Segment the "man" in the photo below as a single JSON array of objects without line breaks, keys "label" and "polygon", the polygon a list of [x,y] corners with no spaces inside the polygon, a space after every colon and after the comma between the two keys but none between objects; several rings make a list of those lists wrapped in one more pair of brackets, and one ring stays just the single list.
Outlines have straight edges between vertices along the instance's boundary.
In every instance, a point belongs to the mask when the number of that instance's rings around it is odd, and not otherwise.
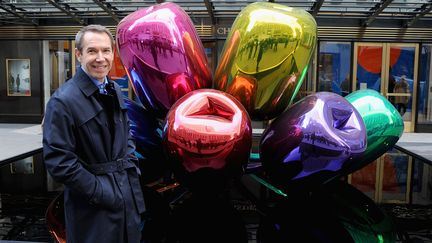
[{"label": "man", "polygon": [[17,93],[21,92],[19,90],[20,82],[20,78],[18,73],[17,75],[15,83],[16,81],[16,89],[17,87],[16,91]]},{"label": "man", "polygon": [[[410,93],[409,89],[409,85],[406,79],[406,75],[402,75],[400,79],[400,81],[395,84],[393,93],[404,94],[408,94]],[[395,104],[397,105],[397,109],[402,117],[404,115],[406,111],[409,98],[408,96],[396,96],[394,100],[395,100]]]},{"label": "man", "polygon": [[66,236],[68,243],[77,242],[139,242],[141,237],[141,215],[146,211],[139,179],[140,172],[136,165],[137,159],[133,154],[135,147],[129,132],[129,122],[119,86],[106,77],[112,65],[113,57],[114,40],[111,34],[105,27],[98,25],[89,25],[81,29],[76,36],[76,57],[81,65],[74,77],[61,86],[53,95],[47,105],[43,128],[43,145],[45,162],[47,169],[54,179],[65,184],[64,197]]}]

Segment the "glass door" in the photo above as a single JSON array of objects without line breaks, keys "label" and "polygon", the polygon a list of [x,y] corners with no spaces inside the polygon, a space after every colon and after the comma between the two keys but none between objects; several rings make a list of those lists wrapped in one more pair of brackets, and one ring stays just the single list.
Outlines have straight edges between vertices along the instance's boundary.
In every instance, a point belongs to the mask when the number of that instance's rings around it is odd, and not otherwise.
[{"label": "glass door", "polygon": [[[419,46],[415,44],[383,43],[355,43],[354,47],[353,76],[352,84],[353,90],[366,89],[373,89],[385,96],[396,108],[404,119],[404,132],[410,132],[414,131],[414,122],[416,110],[416,100],[418,60],[418,52]],[[409,199],[412,168],[412,161],[406,156],[402,156],[393,150],[388,152],[367,166],[349,175],[348,179],[350,183],[378,202],[408,203]]]},{"label": "glass door", "polygon": [[376,90],[377,92],[381,92],[381,80],[385,79],[383,78],[384,62],[384,44],[380,43],[356,43],[354,50],[353,80],[353,90],[370,89]]},{"label": "glass door", "polygon": [[403,132],[413,132],[414,130],[416,107],[416,101],[418,60],[418,44],[387,44],[386,48],[388,54],[386,58],[388,59],[387,63],[390,63],[389,68],[388,76],[385,80],[389,81],[388,86],[393,86],[390,82],[395,81],[392,91],[388,90],[387,92],[388,96],[394,103],[399,112],[403,116],[405,128]]},{"label": "glass door", "polygon": [[423,44],[421,48],[420,54],[419,75],[418,81],[419,86],[418,93],[417,112],[418,110],[417,117],[416,132],[432,132],[432,44]]},{"label": "glass door", "polygon": [[45,105],[49,99],[56,89],[60,86],[67,80],[72,77],[74,69],[73,68],[74,57],[73,54],[73,43],[69,40],[44,40],[42,45],[43,51],[42,57],[43,63],[43,67],[44,99]]},{"label": "glass door", "polygon": [[364,89],[372,89],[377,91],[388,98],[389,101],[397,108],[404,120],[405,127],[404,132],[414,132],[414,122],[416,110],[416,100],[418,60],[418,44],[381,43],[356,43],[354,50],[353,81],[353,90]]}]

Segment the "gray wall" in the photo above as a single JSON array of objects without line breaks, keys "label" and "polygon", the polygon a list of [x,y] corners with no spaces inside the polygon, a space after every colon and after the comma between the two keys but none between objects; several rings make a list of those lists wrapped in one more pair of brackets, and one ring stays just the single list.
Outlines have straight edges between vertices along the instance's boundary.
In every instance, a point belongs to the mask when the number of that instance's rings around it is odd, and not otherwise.
[{"label": "gray wall", "polygon": [[[36,40],[17,40],[13,41],[0,41],[0,123],[40,123],[42,119],[43,107],[43,99],[44,95],[43,90],[42,79],[43,75],[42,70],[42,41]],[[30,68],[31,96],[7,96],[7,84],[6,59],[30,59]]]}]

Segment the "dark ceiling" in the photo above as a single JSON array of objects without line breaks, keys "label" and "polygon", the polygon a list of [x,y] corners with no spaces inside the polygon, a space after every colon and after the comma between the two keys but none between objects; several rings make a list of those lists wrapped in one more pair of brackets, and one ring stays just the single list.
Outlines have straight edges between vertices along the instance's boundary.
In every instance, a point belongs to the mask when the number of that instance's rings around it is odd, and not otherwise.
[{"label": "dark ceiling", "polygon": [[[85,25],[95,23],[115,25],[127,15],[139,9],[151,6],[165,1],[161,0],[152,1],[148,0],[0,0],[0,25],[4,26],[13,25],[30,25],[37,26],[60,25]],[[388,26],[405,28],[406,27],[432,27],[432,0],[308,0],[302,1],[270,0],[268,1],[306,10],[316,18],[318,25],[327,26]],[[166,1],[176,3],[182,7],[196,24],[210,24],[215,25],[232,22],[240,11],[247,5],[257,1],[240,0],[236,1],[232,0],[183,0],[179,1]]]}]

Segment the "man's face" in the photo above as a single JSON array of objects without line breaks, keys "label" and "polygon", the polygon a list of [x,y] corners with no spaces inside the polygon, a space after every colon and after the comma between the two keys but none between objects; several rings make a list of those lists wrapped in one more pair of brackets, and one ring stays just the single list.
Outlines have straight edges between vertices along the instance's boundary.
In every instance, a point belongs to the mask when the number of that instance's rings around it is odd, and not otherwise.
[{"label": "man's face", "polygon": [[82,46],[82,51],[76,50],[76,56],[81,65],[89,75],[98,80],[102,82],[110,70],[111,69],[114,56],[113,55],[113,51],[111,43],[109,36],[105,33],[90,32],[86,32],[83,37]]}]

